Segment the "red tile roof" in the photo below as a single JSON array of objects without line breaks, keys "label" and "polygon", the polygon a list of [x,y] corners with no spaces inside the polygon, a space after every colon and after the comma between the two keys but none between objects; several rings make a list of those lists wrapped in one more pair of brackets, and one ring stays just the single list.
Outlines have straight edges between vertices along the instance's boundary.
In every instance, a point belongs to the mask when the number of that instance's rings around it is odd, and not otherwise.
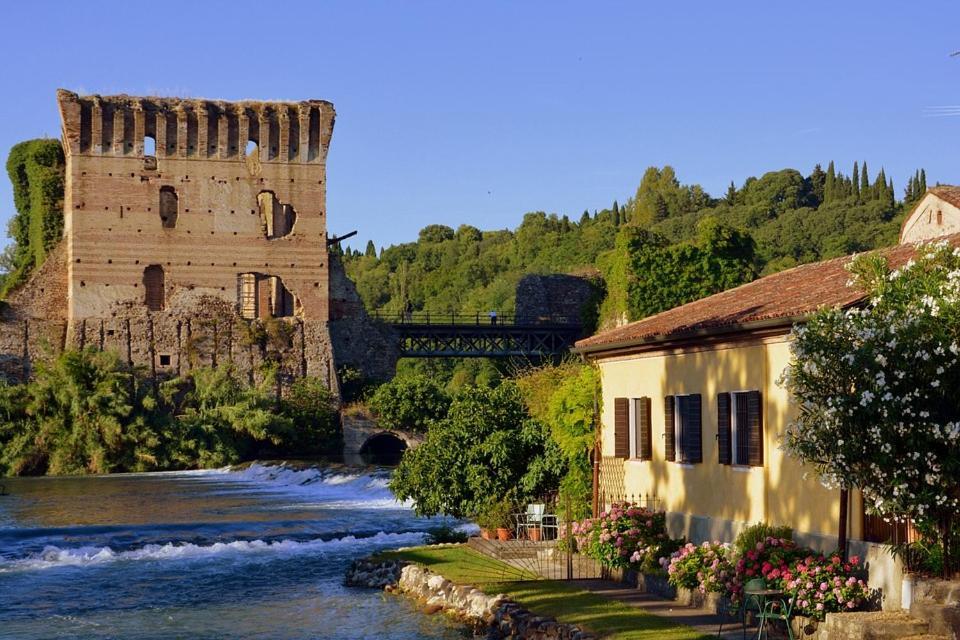
[{"label": "red tile roof", "polygon": [[[740,286],[583,339],[576,343],[576,350],[586,352],[596,352],[642,344],[652,345],[694,334],[714,334],[741,328],[746,329],[753,323],[776,325],[779,319],[787,326],[825,306],[851,306],[864,298],[863,292],[847,285],[851,274],[844,268],[854,256],[846,256],[817,263],[803,265],[764,277]],[[915,247],[912,243],[878,250],[894,268],[904,264],[914,253]],[[960,233],[943,238],[955,245],[960,245]],[[960,189],[954,188],[959,198]]]}]

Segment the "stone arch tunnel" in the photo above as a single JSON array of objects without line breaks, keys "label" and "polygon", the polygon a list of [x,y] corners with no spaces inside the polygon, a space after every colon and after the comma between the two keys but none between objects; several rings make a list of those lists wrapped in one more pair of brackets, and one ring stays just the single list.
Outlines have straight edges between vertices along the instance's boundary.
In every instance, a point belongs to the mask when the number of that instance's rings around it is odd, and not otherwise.
[{"label": "stone arch tunnel", "polygon": [[423,435],[407,431],[384,429],[367,416],[342,415],[342,421],[344,446],[343,451],[344,462],[348,464],[364,464],[391,465],[397,464],[403,452],[416,447],[423,441]]}]

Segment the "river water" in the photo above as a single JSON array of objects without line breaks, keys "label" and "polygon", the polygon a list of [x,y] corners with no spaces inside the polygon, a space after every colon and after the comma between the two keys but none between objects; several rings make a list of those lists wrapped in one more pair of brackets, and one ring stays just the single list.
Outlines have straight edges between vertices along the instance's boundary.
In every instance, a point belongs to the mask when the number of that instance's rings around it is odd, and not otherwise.
[{"label": "river water", "polygon": [[415,517],[411,510],[395,501],[387,486],[387,472],[360,472],[334,468],[300,470],[254,465],[244,470],[1,480],[10,495],[0,497],[0,639],[201,639],[412,638],[448,639],[465,637],[462,629],[441,616],[424,616],[403,599],[341,585],[349,561],[380,549],[421,543],[426,529],[438,523]]}]

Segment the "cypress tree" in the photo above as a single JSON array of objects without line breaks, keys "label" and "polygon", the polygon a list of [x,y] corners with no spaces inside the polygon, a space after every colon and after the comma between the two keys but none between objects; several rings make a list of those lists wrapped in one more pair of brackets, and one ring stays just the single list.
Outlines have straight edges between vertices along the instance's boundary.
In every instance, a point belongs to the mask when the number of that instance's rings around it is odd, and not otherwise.
[{"label": "cypress tree", "polygon": [[836,177],[834,162],[830,160],[826,176],[824,190],[824,202],[829,202],[835,199]]},{"label": "cypress tree", "polygon": [[867,201],[873,198],[870,187],[868,172],[867,162],[864,160],[862,167],[860,179],[860,193],[863,200]]},{"label": "cypress tree", "polygon": [[905,187],[904,198],[904,202],[910,202],[913,200],[915,193],[915,178],[911,176],[908,180],[907,186]]},{"label": "cypress tree", "polygon": [[364,255],[367,257],[376,257],[377,253],[376,248],[372,240],[368,240],[365,250]]},{"label": "cypress tree", "polygon": [[725,199],[728,205],[732,205],[735,203],[737,192],[735,185],[733,181],[731,181],[726,193]]},{"label": "cypress tree", "polygon": [[889,180],[887,192],[888,204],[891,209],[895,206],[896,202],[894,185],[891,177]]},{"label": "cypress tree", "polygon": [[927,188],[925,171],[924,169],[920,169],[919,181],[919,185],[920,195],[926,194]]},{"label": "cypress tree", "polygon": [[621,218],[620,214],[619,209],[614,209],[613,214],[613,222],[615,226],[619,227],[621,224]]},{"label": "cypress tree", "polygon": [[582,226],[590,222],[590,215],[588,210],[584,210],[584,211],[578,223]]},{"label": "cypress tree", "polygon": [[855,161],[851,180],[852,192],[858,202],[860,201],[860,195],[859,168],[857,160]]}]

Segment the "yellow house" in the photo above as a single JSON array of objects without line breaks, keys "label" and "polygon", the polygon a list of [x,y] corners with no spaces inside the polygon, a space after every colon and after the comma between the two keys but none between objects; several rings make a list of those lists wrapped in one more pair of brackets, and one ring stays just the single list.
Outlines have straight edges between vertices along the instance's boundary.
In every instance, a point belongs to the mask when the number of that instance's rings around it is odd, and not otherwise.
[{"label": "yellow house", "polygon": [[[789,330],[822,306],[852,306],[862,302],[863,293],[848,286],[849,275],[845,268],[851,257],[800,266],[578,341],[576,351],[598,365],[602,383],[600,495],[604,505],[624,498],[652,496],[667,513],[670,533],[698,542],[710,539],[731,541],[744,526],[760,521],[793,527],[797,542],[825,550],[837,548],[841,491],[825,489],[803,465],[780,450],[780,441],[795,410],[788,393],[776,382],[790,360]],[[960,187],[936,187],[925,194],[903,224],[899,245],[881,251],[894,267],[907,261],[914,252],[914,242],[960,231]],[[888,598],[899,592],[898,572],[885,550],[871,544],[887,541],[892,528],[879,519],[865,516],[858,492],[850,492],[847,529],[852,551],[870,557],[884,578]],[[948,238],[960,245],[960,234]]]}]

